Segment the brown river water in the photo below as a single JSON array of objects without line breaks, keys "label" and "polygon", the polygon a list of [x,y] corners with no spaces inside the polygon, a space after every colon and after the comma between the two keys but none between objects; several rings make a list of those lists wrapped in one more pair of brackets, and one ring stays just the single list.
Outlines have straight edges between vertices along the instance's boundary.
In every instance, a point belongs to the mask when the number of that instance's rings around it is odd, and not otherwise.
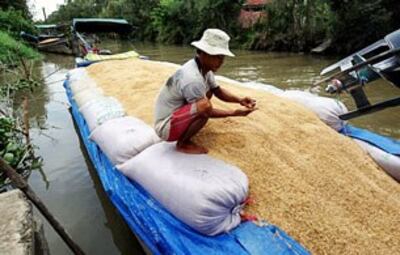
[{"label": "brown river water", "polygon": [[[43,172],[36,171],[32,173],[29,179],[29,183],[46,204],[52,213],[56,216],[72,237],[83,249],[88,254],[143,254],[142,249],[126,224],[108,199],[79,139],[69,110],[66,95],[62,85],[62,80],[68,70],[74,67],[74,58],[66,56],[47,54],[40,68],[41,74],[44,77],[58,69],[58,72],[46,79],[46,84],[29,95],[30,99],[30,120],[33,143],[38,146],[38,154],[42,156],[44,160]],[[253,81],[273,85],[283,89],[306,89],[316,80],[321,69],[339,59],[338,57],[322,57],[302,54],[257,52],[237,50],[233,50],[237,57],[225,59],[225,64],[218,73],[231,78],[246,82]],[[169,46],[150,44],[108,41],[103,43],[100,47],[109,49],[115,52],[134,50],[155,60],[162,60],[180,64],[193,57],[194,51],[192,47]],[[351,121],[354,125],[368,129],[378,133],[400,139],[400,106],[362,117]],[[377,82],[366,87],[369,98],[374,102],[400,95],[400,90],[383,82]],[[52,254],[71,254],[67,247],[44,219],[45,225],[45,232]],[[354,108],[351,98],[343,94],[340,99],[350,108]]]}]

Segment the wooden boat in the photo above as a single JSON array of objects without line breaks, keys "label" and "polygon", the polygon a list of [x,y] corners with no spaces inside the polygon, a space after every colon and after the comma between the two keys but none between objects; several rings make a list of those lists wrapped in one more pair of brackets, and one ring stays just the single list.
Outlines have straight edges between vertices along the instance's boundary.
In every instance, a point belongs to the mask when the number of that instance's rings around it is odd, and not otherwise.
[{"label": "wooden boat", "polygon": [[63,25],[49,24],[44,25],[35,25],[36,29],[39,31],[38,35],[33,35],[25,32],[21,32],[21,37],[35,47],[40,51],[54,53],[71,55],[72,51],[70,39],[68,38],[64,32],[67,26]]},{"label": "wooden boat", "polygon": [[90,131],[73,97],[68,78],[64,84],[71,107],[71,112],[76,125],[89,156],[100,178],[102,185],[108,196],[123,218],[149,254],[241,254],[245,255],[272,254],[302,255],[309,254],[307,250],[284,232],[274,225],[264,222],[259,225],[249,221],[242,223],[232,231],[214,236],[207,236],[195,231],[168,212],[164,207],[136,182],[127,178],[119,171],[115,167],[101,150],[96,143],[89,139]]},{"label": "wooden boat", "polygon": [[51,38],[40,41],[37,45],[37,48],[41,51],[54,53],[72,55],[72,50],[70,46],[69,40],[66,38],[63,37],[59,38]]},{"label": "wooden boat", "polygon": [[382,39],[355,53],[343,59],[338,62],[323,69],[320,75],[326,75],[336,70],[341,70],[313,85],[318,85],[324,82],[329,82],[326,91],[332,94],[347,91],[353,98],[358,109],[340,116],[341,119],[346,120],[385,109],[385,108],[399,106],[400,104],[400,97],[396,97],[385,101],[374,104],[370,103],[363,89],[364,85],[378,79],[382,79],[399,88],[400,88],[400,29],[387,35]]}]

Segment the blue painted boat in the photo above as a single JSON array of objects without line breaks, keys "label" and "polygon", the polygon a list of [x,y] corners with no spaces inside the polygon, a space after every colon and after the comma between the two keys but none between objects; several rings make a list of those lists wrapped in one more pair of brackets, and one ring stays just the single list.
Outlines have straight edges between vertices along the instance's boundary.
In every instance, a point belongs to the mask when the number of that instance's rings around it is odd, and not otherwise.
[{"label": "blue painted boat", "polygon": [[126,177],[115,168],[96,144],[89,139],[89,129],[72,96],[68,80],[64,84],[71,107],[71,111],[80,133],[83,142],[99,176],[104,189],[112,202],[124,219],[132,231],[138,238],[149,253],[154,254],[227,254],[248,255],[271,254],[300,255],[311,254],[305,248],[277,227],[266,222],[260,226],[250,222],[243,223],[230,232],[212,237],[203,235],[193,230],[170,214],[159,202],[154,199],[139,185]]}]

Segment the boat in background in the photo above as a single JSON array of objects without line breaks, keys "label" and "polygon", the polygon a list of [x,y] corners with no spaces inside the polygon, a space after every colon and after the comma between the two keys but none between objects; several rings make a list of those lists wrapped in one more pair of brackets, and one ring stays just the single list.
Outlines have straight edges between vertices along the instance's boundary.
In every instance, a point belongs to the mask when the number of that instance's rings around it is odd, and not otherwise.
[{"label": "boat in background", "polygon": [[326,92],[333,94],[345,91],[352,95],[358,109],[339,116],[342,120],[347,120],[367,114],[375,112],[391,107],[400,106],[400,97],[393,98],[374,104],[370,103],[363,89],[365,85],[381,78],[400,89],[400,29],[387,35],[382,39],[326,68],[321,71],[321,75],[326,75],[336,70],[341,70],[331,75],[324,79],[314,84],[314,86],[327,82]]},{"label": "boat in background", "polygon": [[40,25],[36,25],[35,27],[39,33],[37,35],[33,35],[22,31],[20,35],[23,39],[36,48],[40,51],[61,54],[72,55],[73,53],[71,46],[71,41],[68,35],[68,31],[69,27],[68,25],[60,24],[61,25],[55,24],[44,24]]},{"label": "boat in background", "polygon": [[124,19],[116,19],[84,18],[77,18],[72,20],[72,48],[75,56],[84,57],[89,53],[101,55],[110,55],[111,51],[99,48],[95,45],[100,42],[99,41],[98,37],[94,34],[113,33],[123,36],[129,34],[132,30],[132,26]]},{"label": "boat in background", "polygon": [[105,49],[97,48],[100,40],[96,34],[113,33],[122,36],[129,34],[132,30],[132,26],[124,19],[110,19],[88,18],[77,18],[72,21],[71,26],[63,24],[44,24],[35,26],[38,32],[37,35],[30,34],[22,31],[20,35],[27,42],[41,51],[62,54],[73,55],[84,58],[87,54],[110,55],[111,51]]}]

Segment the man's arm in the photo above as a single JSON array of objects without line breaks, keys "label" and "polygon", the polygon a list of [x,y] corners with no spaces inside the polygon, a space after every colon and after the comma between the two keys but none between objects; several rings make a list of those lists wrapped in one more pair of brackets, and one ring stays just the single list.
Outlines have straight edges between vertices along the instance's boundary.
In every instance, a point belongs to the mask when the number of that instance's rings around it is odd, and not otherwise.
[{"label": "man's arm", "polygon": [[223,87],[218,87],[212,90],[214,95],[221,100],[226,102],[239,103],[240,103],[240,98],[232,94],[228,91],[227,90],[222,88]]},{"label": "man's arm", "polygon": [[217,109],[213,107],[210,101],[207,97],[204,97],[196,102],[197,112],[207,118],[221,118],[233,116],[246,116],[253,111],[257,109],[255,108],[245,108],[233,110],[227,110]]},{"label": "man's arm", "polygon": [[210,114],[209,112],[209,117],[212,118],[221,118],[233,116],[246,116],[255,110],[257,109],[255,108],[250,108],[231,110],[224,110],[212,108]]},{"label": "man's arm", "polygon": [[245,97],[241,98],[234,95],[225,89],[221,88],[222,87],[218,87],[214,89],[213,90],[213,95],[214,93],[216,97],[223,101],[228,102],[234,103],[238,103],[248,108],[254,108],[256,104],[256,102],[255,100],[248,97]]}]

